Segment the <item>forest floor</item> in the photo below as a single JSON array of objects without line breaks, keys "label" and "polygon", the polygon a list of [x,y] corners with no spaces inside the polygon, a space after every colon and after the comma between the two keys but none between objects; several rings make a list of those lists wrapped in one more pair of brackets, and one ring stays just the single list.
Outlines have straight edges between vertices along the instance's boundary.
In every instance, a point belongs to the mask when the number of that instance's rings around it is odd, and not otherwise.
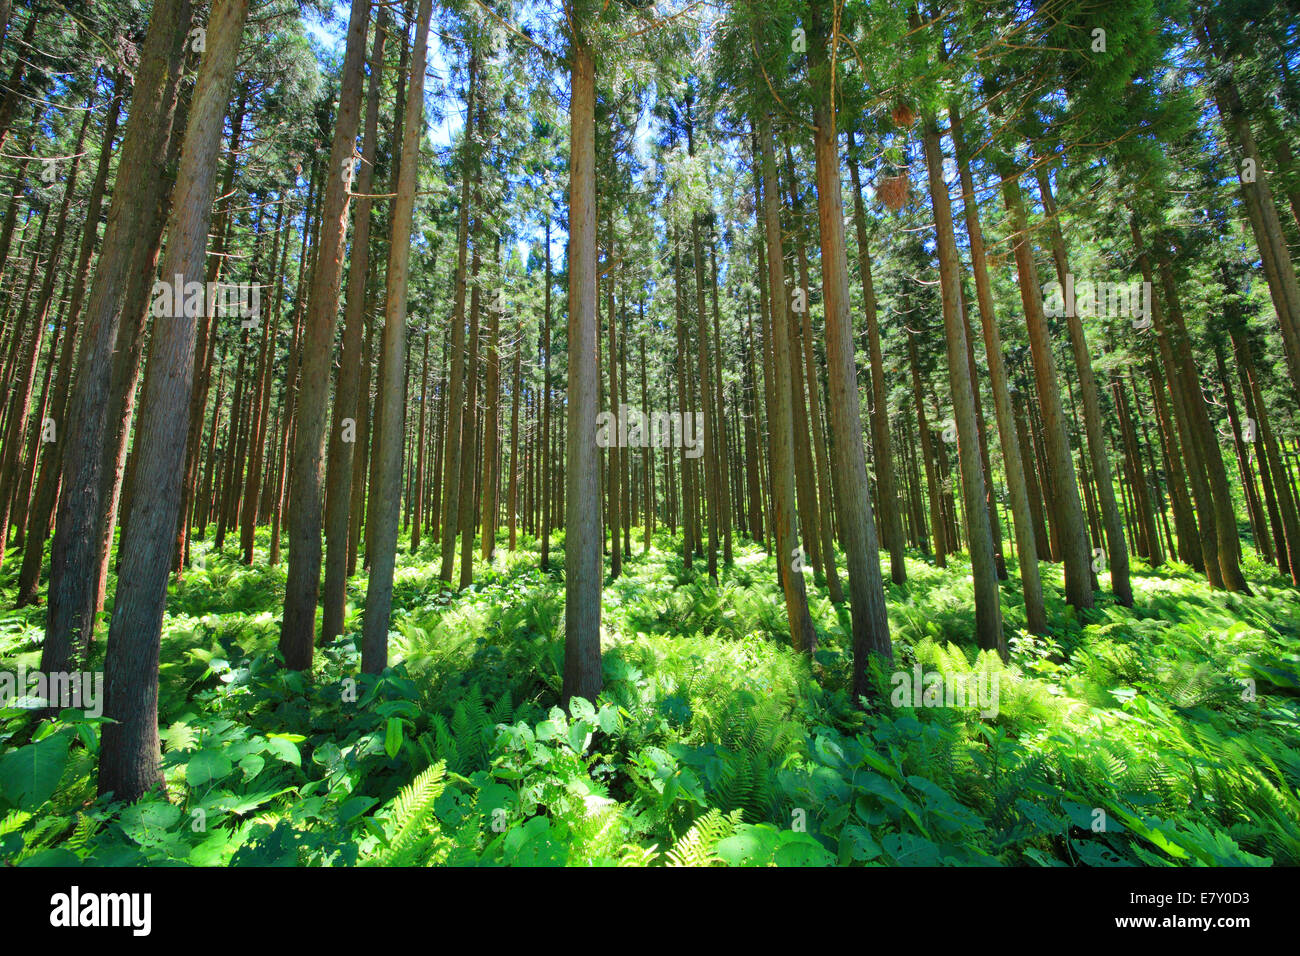
[{"label": "forest floor", "polygon": [[[1078,616],[1064,602],[1059,566],[1043,565],[1051,636],[1026,635],[1014,561],[1002,594],[1012,662],[976,652],[970,569],[958,556],[942,570],[909,553],[906,586],[887,585],[895,663],[876,674],[876,701],[863,711],[849,699],[848,606],[834,607],[807,574],[819,646],[811,660],[792,651],[772,559],[739,540],[734,564],[712,585],[701,561],[685,572],[678,541],[660,533],[645,554],[638,534],[621,577],[604,588],[604,694],[559,710],[563,647],[563,536],[552,541],[553,570],[543,574],[532,538],[476,569],[474,585],[454,594],[438,582],[436,547],[399,555],[388,673],[362,678],[352,637],[318,650],[311,675],[280,670],[275,659],[285,568],[266,568],[264,535],[253,568],[195,545],[204,562],[171,587],[163,635],[159,716],[167,791],[128,807],[95,797],[94,757],[101,720],[73,710],[38,725],[17,707],[0,711],[0,862],[30,864],[655,864],[1258,865],[1300,863],[1300,600],[1248,550],[1252,597],[1215,592],[1185,566],[1134,567],[1135,607],[1125,610],[1099,595],[1098,607]],[[12,610],[18,562],[10,557],[0,577],[0,672],[38,668],[44,607]],[[346,631],[359,632],[366,577],[352,579]],[[957,697],[905,693],[917,677],[932,691],[935,673]],[[102,633],[88,670],[103,667]]]}]

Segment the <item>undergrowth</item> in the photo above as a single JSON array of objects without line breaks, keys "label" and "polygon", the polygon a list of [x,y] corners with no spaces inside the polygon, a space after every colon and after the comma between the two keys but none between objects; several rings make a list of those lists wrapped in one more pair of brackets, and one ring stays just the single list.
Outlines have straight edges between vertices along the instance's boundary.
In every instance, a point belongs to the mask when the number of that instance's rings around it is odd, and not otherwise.
[{"label": "undergrowth", "polygon": [[[240,566],[230,553],[209,553],[171,589],[164,629],[159,714],[166,789],[129,806],[95,795],[94,768],[102,720],[74,710],[37,723],[25,709],[0,709],[0,859],[11,865],[935,865],[1256,865],[1300,863],[1300,601],[1261,565],[1254,597],[1213,592],[1185,567],[1134,567],[1134,608],[1106,603],[1078,617],[1064,602],[1059,570],[1044,566],[1051,635],[1029,636],[1011,583],[1002,588],[1012,661],[975,652],[970,569],[955,558],[944,571],[911,556],[907,586],[887,586],[895,664],[873,671],[876,693],[860,708],[850,698],[849,614],[807,579],[819,647],[812,659],[791,650],[773,563],[759,548],[743,544],[717,584],[683,566],[678,542],[661,533],[648,553],[637,546],[603,596],[604,693],[559,709],[563,645],[562,543],[551,548],[558,566],[544,574],[532,539],[477,572],[475,585],[455,594],[438,582],[436,550],[398,556],[388,671],[376,678],[359,676],[358,632],[365,577],[351,583],[345,640],[319,649],[311,674],[282,671],[275,650],[284,585],[283,568]],[[995,686],[997,708],[898,705],[895,689],[903,672]],[[38,665],[44,609],[0,612],[0,670]],[[0,601],[13,607],[13,561],[0,578]],[[102,634],[90,668],[102,666]]]}]

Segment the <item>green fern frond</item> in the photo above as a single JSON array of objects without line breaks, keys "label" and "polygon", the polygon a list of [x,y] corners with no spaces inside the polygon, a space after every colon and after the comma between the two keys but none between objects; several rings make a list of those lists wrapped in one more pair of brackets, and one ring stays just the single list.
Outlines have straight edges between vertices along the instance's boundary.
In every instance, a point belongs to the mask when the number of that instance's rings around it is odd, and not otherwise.
[{"label": "green fern frond", "polygon": [[445,764],[438,763],[419,774],[413,782],[402,790],[392,802],[387,824],[388,844],[379,853],[365,861],[366,866],[407,866],[428,862],[431,846],[440,834],[437,821],[434,817],[434,804],[445,788]]},{"label": "green fern frond", "polygon": [[734,833],[735,829],[742,821],[742,811],[736,810],[724,815],[716,806],[697,819],[690,829],[666,853],[667,865],[676,867],[695,866],[703,867],[717,865],[722,861],[716,854],[717,844]]}]

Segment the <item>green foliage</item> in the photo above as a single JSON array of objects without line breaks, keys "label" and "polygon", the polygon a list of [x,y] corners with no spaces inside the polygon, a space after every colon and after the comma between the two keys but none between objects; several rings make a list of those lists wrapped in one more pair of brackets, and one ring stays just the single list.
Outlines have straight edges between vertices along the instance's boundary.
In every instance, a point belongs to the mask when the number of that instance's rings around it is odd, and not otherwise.
[{"label": "green foliage", "polygon": [[[435,580],[436,556],[403,556],[398,569],[391,667],[378,677],[357,675],[358,651],[351,638],[323,649],[311,678],[279,669],[272,639],[284,578],[215,556],[172,594],[164,635],[160,727],[167,789],[128,806],[94,794],[99,721],[72,710],[35,724],[23,710],[0,711],[0,858],[16,864],[359,865],[1255,865],[1300,863],[1300,760],[1292,744],[1300,719],[1300,615],[1290,591],[1263,585],[1252,598],[1214,592],[1181,566],[1138,572],[1134,609],[1105,604],[1079,618],[1062,603],[1060,574],[1046,577],[1051,636],[1014,635],[1009,664],[975,649],[969,583],[959,557],[943,572],[909,556],[909,584],[889,592],[897,673],[923,672],[997,687],[997,708],[892,705],[892,674],[876,667],[874,696],[862,710],[849,699],[848,618],[815,587],[809,592],[821,649],[812,661],[789,648],[772,559],[746,544],[716,585],[684,575],[675,542],[664,537],[605,591],[605,690],[600,700],[557,706],[562,643],[560,580],[535,571],[535,550],[504,557],[473,586],[453,596]],[[18,612],[0,621],[2,633],[19,633]]]},{"label": "green foliage", "polygon": [[445,764],[439,763],[420,773],[385,809],[384,819],[378,834],[381,848],[363,860],[363,865],[399,866],[428,865],[440,861],[445,856],[446,846],[438,827],[435,815],[435,802],[445,788]]}]

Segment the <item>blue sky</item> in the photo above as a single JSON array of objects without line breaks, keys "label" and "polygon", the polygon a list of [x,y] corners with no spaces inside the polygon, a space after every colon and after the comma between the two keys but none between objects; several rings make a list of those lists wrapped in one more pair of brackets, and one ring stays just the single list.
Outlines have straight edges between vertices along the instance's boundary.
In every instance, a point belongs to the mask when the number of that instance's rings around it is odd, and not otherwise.
[{"label": "blue sky", "polygon": [[[429,143],[436,149],[445,149],[458,136],[464,125],[463,100],[458,94],[443,98],[436,111],[430,111],[430,94],[426,92],[426,114],[431,112],[442,117],[429,125]],[[311,12],[304,13],[304,22],[308,35],[342,59],[345,27],[349,3],[336,0],[334,21],[327,23]],[[447,51],[438,32],[431,28],[428,38],[428,62],[425,76],[438,79],[439,85],[445,86],[453,70],[447,59]],[[552,231],[551,253],[553,261],[560,262],[566,253],[567,239],[559,225],[554,223]],[[526,260],[529,248],[541,240],[541,232],[516,242],[515,253],[522,260]]]},{"label": "blue sky", "polygon": [[[341,57],[343,53],[344,31],[349,4],[335,0],[335,22],[326,24],[312,12],[306,12],[304,16],[305,27],[311,37]],[[445,114],[441,121],[430,126],[430,143],[439,149],[448,146],[463,126],[463,116],[457,106],[461,102],[458,97],[453,104],[441,104],[440,112]],[[431,29],[429,37],[427,76],[436,77],[445,83],[451,72],[439,34]]]},{"label": "blue sky", "polygon": [[[426,113],[440,117],[429,127],[429,145],[436,149],[446,149],[460,133],[464,123],[462,94],[458,88],[449,96],[437,97],[426,90]],[[348,0],[334,0],[332,19],[327,23],[312,11],[304,11],[304,25],[311,38],[342,59],[346,24],[350,7]],[[426,75],[444,89],[452,72],[452,64],[448,62],[449,51],[436,29],[431,29],[428,38],[428,61]],[[636,153],[643,160],[650,154],[655,131],[649,120],[648,103],[636,132]],[[553,262],[560,263],[566,254],[567,236],[558,222],[553,222],[551,248]],[[540,242],[542,237],[540,230],[528,230],[528,236],[516,243],[516,254],[526,259],[529,247]]]}]

